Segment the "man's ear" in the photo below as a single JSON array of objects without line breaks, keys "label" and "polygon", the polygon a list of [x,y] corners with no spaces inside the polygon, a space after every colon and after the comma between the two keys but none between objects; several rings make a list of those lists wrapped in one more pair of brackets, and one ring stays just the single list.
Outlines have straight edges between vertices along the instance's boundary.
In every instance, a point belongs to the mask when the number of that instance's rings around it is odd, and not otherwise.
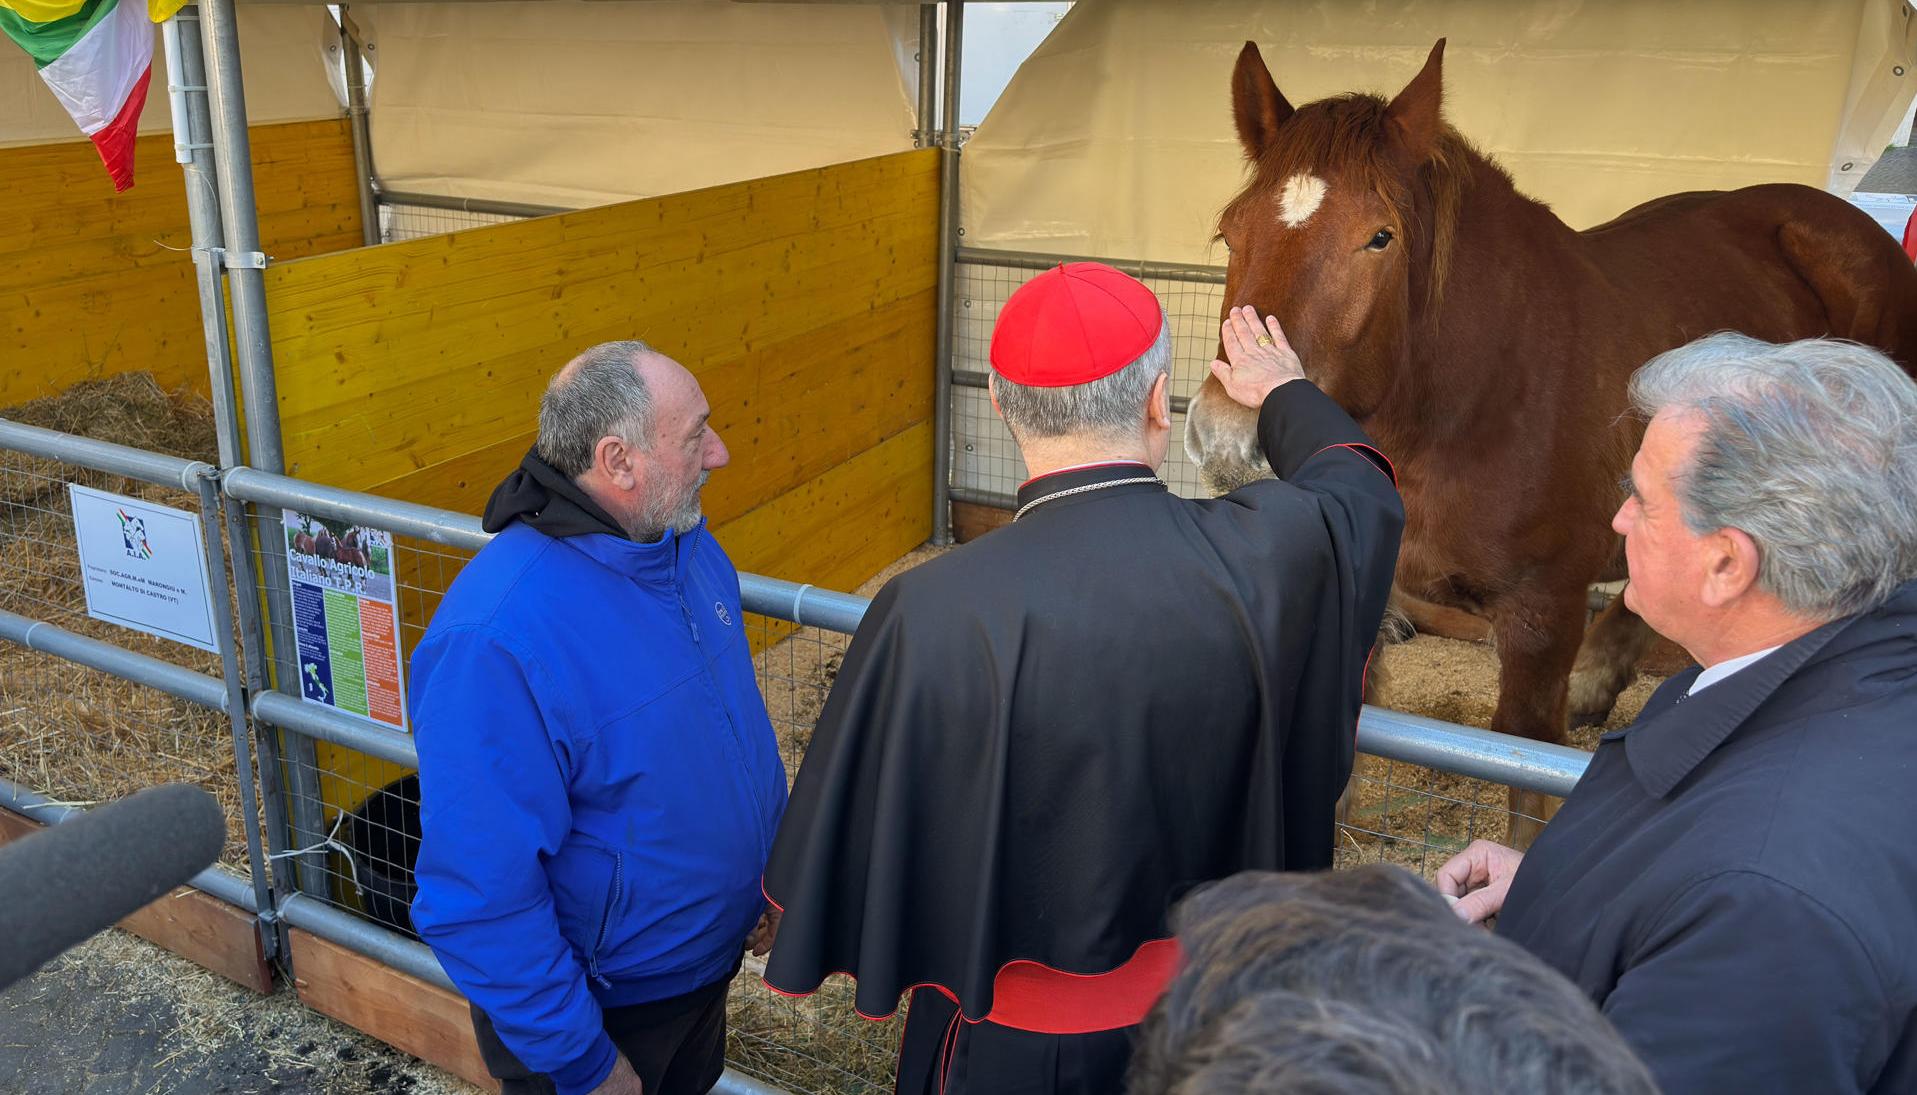
[{"label": "man's ear", "polygon": [[1169,403],[1169,373],[1160,373],[1148,394],[1146,408],[1147,424],[1167,429],[1171,427],[1171,413]]},{"label": "man's ear", "polygon": [[996,373],[988,372],[988,396],[994,411],[1003,420],[1003,411],[998,402],[996,391]]},{"label": "man's ear", "polygon": [[619,435],[606,435],[595,445],[593,467],[606,483],[622,491],[631,491],[637,484],[640,473],[638,452]]},{"label": "man's ear", "polygon": [[1761,563],[1761,550],[1749,534],[1739,529],[1726,527],[1705,538],[1709,555],[1702,598],[1706,605],[1713,608],[1723,608],[1757,586]]}]

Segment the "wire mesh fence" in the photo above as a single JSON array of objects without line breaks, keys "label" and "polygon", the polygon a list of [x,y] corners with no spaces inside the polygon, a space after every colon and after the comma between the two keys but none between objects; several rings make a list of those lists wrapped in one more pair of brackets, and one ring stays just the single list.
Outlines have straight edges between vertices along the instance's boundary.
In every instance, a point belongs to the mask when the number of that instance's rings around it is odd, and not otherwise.
[{"label": "wire mesh fence", "polygon": [[[372,650],[335,626],[342,616],[372,611],[390,601],[396,641],[389,655],[394,672],[403,677],[406,660],[422,639],[436,607],[473,553],[360,525],[249,504],[246,523],[270,639],[272,678],[283,690],[398,733],[407,732],[402,702],[380,707]],[[409,908],[416,890],[414,871],[420,840],[419,780],[409,768],[329,742],[312,740],[279,728],[259,726],[258,733],[277,734],[290,832],[283,857],[299,863],[301,889],[327,904],[357,912],[415,939]],[[326,586],[327,575],[364,578],[366,598],[355,603]],[[323,600],[324,624],[306,618],[308,595]],[[324,662],[312,656],[315,642],[327,646]],[[292,558],[291,568],[268,557]],[[344,658],[335,639],[347,640]]]},{"label": "wire mesh fence", "polygon": [[381,241],[386,243],[416,239],[477,227],[513,222],[524,218],[516,216],[465,210],[455,210],[401,203],[382,202],[378,205]]},{"label": "wire mesh fence", "polygon": [[[1029,264],[994,263],[981,251],[963,252],[954,270],[953,384],[953,488],[974,495],[1010,497],[1028,474],[1008,431],[993,409],[983,383],[989,368],[990,338],[1000,310],[1008,296],[1037,273]],[[1173,403],[1173,441],[1162,476],[1174,491],[1189,498],[1206,494],[1197,470],[1183,450],[1182,439],[1186,419],[1182,409],[1209,374],[1208,365],[1216,356],[1219,317],[1223,299],[1222,270],[1175,276],[1163,272],[1142,278],[1163,304],[1172,335],[1173,363],[1170,386]]]},{"label": "wire mesh fence", "polygon": [[1507,842],[1511,820],[1507,786],[1370,755],[1358,755],[1339,825],[1333,867],[1345,869],[1373,862],[1393,863],[1431,880],[1442,865],[1476,838]]},{"label": "wire mesh fence", "polygon": [[[161,782],[184,782],[204,787],[220,801],[229,822],[221,862],[245,871],[248,866],[241,793],[243,774],[236,762],[227,714],[134,682],[13,643],[0,643],[0,777],[70,805],[85,806],[115,800]],[[0,609],[216,678],[223,674],[220,655],[89,616],[70,490],[75,485],[181,511],[198,522],[202,503],[196,494],[0,449]],[[215,626],[232,626],[216,617]]]}]

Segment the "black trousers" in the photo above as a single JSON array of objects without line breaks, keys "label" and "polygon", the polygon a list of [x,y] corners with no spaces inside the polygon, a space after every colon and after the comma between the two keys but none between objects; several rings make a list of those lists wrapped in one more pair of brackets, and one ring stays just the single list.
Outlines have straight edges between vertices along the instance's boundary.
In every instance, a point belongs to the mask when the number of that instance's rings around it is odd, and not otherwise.
[{"label": "black trousers", "polygon": [[[640,1076],[647,1095],[704,1095],[718,1082],[724,1066],[728,977],[685,995],[655,1002],[604,1009],[604,1030]],[[489,1018],[477,1007],[471,1009],[480,1052],[490,1074],[501,1081],[501,1095],[556,1095],[556,1085],[547,1074],[532,1072],[501,1042]]]},{"label": "black trousers", "polygon": [[960,1017],[957,1005],[938,990],[920,989],[913,993],[901,1046],[896,1095],[1116,1095],[1122,1091],[1137,1027],[1074,1035],[1039,1034],[989,1023],[968,1023]]}]

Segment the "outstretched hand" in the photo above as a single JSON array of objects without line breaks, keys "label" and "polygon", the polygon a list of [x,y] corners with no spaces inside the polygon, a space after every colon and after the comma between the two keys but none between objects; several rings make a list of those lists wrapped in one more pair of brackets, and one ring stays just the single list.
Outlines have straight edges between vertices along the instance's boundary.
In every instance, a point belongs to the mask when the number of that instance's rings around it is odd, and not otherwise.
[{"label": "outstretched hand", "polygon": [[1220,336],[1225,359],[1210,362],[1211,371],[1232,400],[1251,409],[1258,409],[1272,390],[1290,381],[1305,378],[1301,363],[1275,316],[1266,316],[1261,321],[1255,308],[1244,306],[1231,308],[1221,324]]},{"label": "outstretched hand", "polygon": [[1437,882],[1440,893],[1453,900],[1453,912],[1469,923],[1479,923],[1499,913],[1524,855],[1513,849],[1480,838],[1474,841],[1462,852],[1445,863],[1438,872]]}]

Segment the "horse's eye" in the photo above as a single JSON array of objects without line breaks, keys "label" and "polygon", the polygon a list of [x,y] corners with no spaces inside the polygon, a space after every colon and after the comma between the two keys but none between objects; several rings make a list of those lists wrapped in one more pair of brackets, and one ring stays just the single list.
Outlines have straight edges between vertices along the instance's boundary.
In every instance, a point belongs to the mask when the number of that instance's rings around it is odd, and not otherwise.
[{"label": "horse's eye", "polygon": [[1374,234],[1364,249],[1371,251],[1381,251],[1387,248],[1394,238],[1392,231],[1388,228],[1382,228]]}]

